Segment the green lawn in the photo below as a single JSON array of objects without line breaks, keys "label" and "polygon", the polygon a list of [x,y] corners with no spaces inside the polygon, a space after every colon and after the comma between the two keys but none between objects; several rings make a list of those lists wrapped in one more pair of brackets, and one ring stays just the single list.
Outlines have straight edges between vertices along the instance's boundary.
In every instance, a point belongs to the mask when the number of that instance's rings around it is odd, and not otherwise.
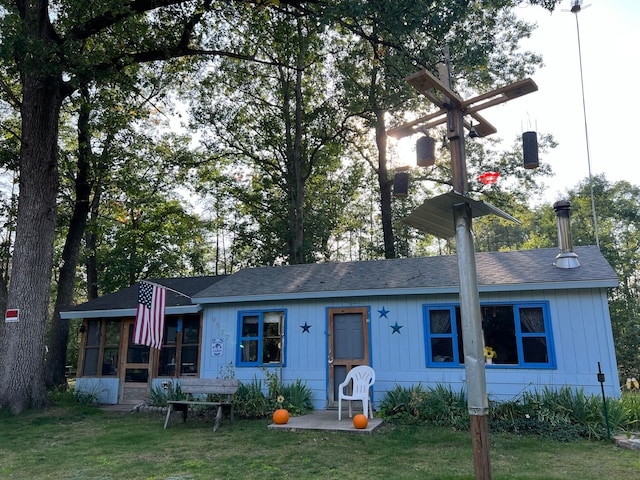
[{"label": "green lawn", "polygon": [[[119,413],[105,412],[92,407],[73,406],[52,408],[41,411],[29,411],[17,416],[0,410],[0,478],[67,479],[370,479],[473,479],[470,433],[438,428],[383,425],[371,435],[325,432],[293,432],[269,430],[267,420],[238,420],[231,426],[226,419],[216,433],[212,432],[212,421],[194,417],[185,424],[173,423],[171,428],[163,430],[163,415],[147,413]],[[576,479],[637,478],[640,467],[640,452],[617,448],[613,443],[580,441],[563,443],[545,439],[501,434],[490,434],[493,479]]]}]

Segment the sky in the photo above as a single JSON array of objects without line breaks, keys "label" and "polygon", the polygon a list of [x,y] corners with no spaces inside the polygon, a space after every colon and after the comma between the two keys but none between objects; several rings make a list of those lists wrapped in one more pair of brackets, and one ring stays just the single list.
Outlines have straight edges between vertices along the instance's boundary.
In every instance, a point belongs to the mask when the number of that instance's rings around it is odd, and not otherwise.
[{"label": "sky", "polygon": [[[551,202],[561,199],[564,192],[589,176],[589,162],[592,175],[604,173],[609,181],[625,180],[640,187],[640,94],[637,90],[640,82],[640,0],[583,0],[581,11],[576,14],[570,12],[571,0],[564,0],[556,11],[550,13],[539,7],[526,6],[518,8],[520,17],[538,25],[531,38],[523,42],[523,48],[541,54],[545,65],[530,77],[538,84],[538,91],[501,105],[483,110],[482,115],[498,129],[497,136],[504,139],[506,148],[524,131],[532,130],[553,135],[559,146],[540,158],[541,162],[549,164],[556,175],[544,182],[549,186],[541,199]],[[586,110],[586,135],[581,82],[576,16],[579,29],[584,87],[584,106]]]}]

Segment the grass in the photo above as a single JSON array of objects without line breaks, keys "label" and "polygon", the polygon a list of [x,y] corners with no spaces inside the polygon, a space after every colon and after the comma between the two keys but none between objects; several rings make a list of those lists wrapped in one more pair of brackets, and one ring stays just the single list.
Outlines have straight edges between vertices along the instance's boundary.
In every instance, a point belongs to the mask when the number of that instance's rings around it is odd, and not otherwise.
[{"label": "grass", "polygon": [[[71,479],[363,479],[380,478],[407,479],[472,479],[473,475],[470,434],[465,431],[419,426],[384,425],[371,435],[325,432],[288,432],[267,429],[269,421],[238,419],[232,426],[225,420],[215,434],[212,430],[212,421],[203,418],[191,419],[185,424],[176,421],[167,431],[162,429],[163,415],[148,413],[120,413],[106,412],[90,406],[70,405],[23,413],[17,416],[0,410],[0,479]],[[639,452],[618,448],[610,442],[577,441],[560,443],[550,439],[495,433],[490,435],[493,479],[571,479],[634,478],[640,468]]]}]

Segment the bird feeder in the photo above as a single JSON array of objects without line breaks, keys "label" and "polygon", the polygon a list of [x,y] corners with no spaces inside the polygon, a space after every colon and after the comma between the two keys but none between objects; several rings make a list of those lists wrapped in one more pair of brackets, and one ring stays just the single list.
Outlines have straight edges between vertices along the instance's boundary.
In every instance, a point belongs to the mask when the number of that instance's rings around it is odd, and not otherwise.
[{"label": "bird feeder", "polygon": [[426,167],[434,165],[435,161],[435,140],[429,136],[425,136],[418,139],[416,143],[417,165],[419,166]]},{"label": "bird feeder", "polygon": [[479,181],[484,185],[487,185],[496,183],[501,173],[493,171],[491,171],[482,174],[478,177]]},{"label": "bird feeder", "polygon": [[397,197],[405,197],[408,195],[409,183],[410,176],[408,172],[395,172],[393,179],[393,195]]},{"label": "bird feeder", "polygon": [[523,149],[524,169],[533,169],[539,167],[538,150],[537,135],[535,131],[529,131],[522,134]]}]

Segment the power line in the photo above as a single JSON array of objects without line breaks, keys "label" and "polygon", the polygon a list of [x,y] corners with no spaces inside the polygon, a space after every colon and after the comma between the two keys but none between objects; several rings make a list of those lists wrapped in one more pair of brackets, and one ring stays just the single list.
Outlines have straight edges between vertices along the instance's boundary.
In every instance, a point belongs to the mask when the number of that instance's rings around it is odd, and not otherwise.
[{"label": "power line", "polygon": [[[593,217],[594,230],[596,245],[599,249],[599,236],[597,218],[595,204],[592,172],[591,165],[589,141],[587,116],[586,107],[583,70],[581,42],[579,25],[578,14],[582,9],[582,0],[572,0],[571,9],[570,11],[575,14],[578,48],[579,64],[581,87],[584,124],[588,170],[588,174],[590,189],[591,204]],[[589,6],[588,4],[585,8]]]}]

